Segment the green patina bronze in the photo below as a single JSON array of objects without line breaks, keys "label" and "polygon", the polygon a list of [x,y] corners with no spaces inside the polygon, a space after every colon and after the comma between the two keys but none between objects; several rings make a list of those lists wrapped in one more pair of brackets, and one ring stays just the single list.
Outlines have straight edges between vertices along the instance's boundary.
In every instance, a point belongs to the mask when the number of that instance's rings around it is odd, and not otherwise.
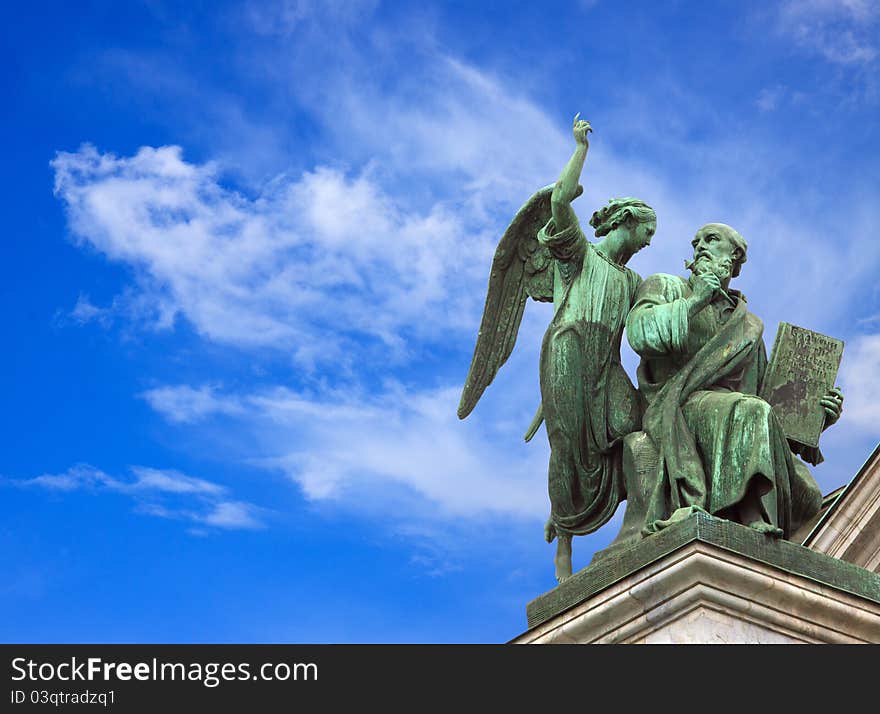
[{"label": "green patina bronze", "polygon": [[[634,253],[649,245],[656,228],[655,212],[636,198],[615,198],[593,214],[590,222],[598,242],[587,241],[571,203],[583,191],[578,183],[589,146],[590,124],[574,117],[575,150],[556,183],[537,192],[517,214],[497,246],[480,331],[458,411],[459,418],[467,417],[512,350],[527,299],[554,302],[554,315],[543,340],[540,358],[541,405],[525,436],[528,441],[545,422],[551,453],[547,479],[551,508],[544,534],[549,543],[556,538],[555,574],[560,583],[571,576],[571,537],[592,532],[608,521],[622,500],[628,500],[624,523],[611,551],[656,533],[694,513],[708,513],[746,525],[766,536],[787,537],[819,510],[822,495],[802,459],[815,465],[821,461],[820,449],[789,440],[769,403],[758,397],[767,365],[762,321],[749,311],[744,296],[729,286],[746,261],[747,243],[733,228],[719,223],[706,224],[695,233],[689,278],[659,274],[644,280],[625,265]],[[631,346],[641,358],[637,391],[621,366],[620,349],[624,326]],[[834,387],[818,401],[828,427],[840,417],[843,395]]]}]

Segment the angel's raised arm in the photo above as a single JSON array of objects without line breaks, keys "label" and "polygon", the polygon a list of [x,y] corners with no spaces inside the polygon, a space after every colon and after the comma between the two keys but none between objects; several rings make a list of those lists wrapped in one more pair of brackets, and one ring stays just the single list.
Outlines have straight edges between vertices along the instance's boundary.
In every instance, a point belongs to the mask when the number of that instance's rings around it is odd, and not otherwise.
[{"label": "angel's raised arm", "polygon": [[577,225],[577,218],[570,204],[578,194],[579,180],[584,164],[589,145],[588,135],[592,130],[589,122],[579,119],[579,112],[574,118],[572,130],[576,144],[575,150],[562,172],[553,189],[551,197],[551,204],[552,214],[557,232],[561,232],[570,227]]},{"label": "angel's raised arm", "polygon": [[[536,192],[518,212],[500,240],[493,260],[485,305],[473,357],[463,390],[458,412],[459,418],[465,418],[473,409],[483,392],[512,352],[527,299],[550,302],[554,300],[554,283],[553,258],[567,267],[566,273],[570,275],[572,262],[582,255],[586,240],[580,230],[570,203],[584,191],[578,182],[588,147],[587,135],[591,129],[588,122],[579,121],[579,113],[574,120],[573,131],[577,147],[557,182]],[[556,228],[548,234],[551,217]]]}]

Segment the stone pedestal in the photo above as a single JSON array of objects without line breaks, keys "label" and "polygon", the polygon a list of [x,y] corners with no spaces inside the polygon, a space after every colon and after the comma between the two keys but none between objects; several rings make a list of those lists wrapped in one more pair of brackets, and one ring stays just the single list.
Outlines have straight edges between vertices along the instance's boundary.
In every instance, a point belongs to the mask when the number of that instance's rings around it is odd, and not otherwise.
[{"label": "stone pedestal", "polygon": [[595,558],[592,564],[527,605],[528,630],[511,643],[880,643],[880,575],[786,541],[775,539],[734,523],[699,514],[634,544]]}]

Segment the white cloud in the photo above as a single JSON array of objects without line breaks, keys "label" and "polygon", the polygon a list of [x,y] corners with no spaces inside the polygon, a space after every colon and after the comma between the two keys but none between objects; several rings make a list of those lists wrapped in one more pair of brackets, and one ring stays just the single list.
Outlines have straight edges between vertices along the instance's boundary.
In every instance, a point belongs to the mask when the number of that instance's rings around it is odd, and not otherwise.
[{"label": "white cloud", "polygon": [[5,483],[21,487],[35,487],[57,492],[90,491],[109,491],[124,494],[135,500],[138,511],[158,517],[185,520],[224,529],[254,529],[264,527],[260,515],[264,510],[252,504],[227,499],[227,488],[219,484],[187,475],[175,470],[163,470],[138,466],[131,467],[134,479],[118,479],[88,464],[78,464],[59,474],[46,474],[27,479],[4,479]]},{"label": "white cloud", "polygon": [[145,467],[131,467],[137,479],[128,488],[132,490],[142,490],[147,491],[152,490],[172,493],[218,495],[223,493],[226,489],[218,484],[201,479],[188,476],[175,470],[162,470]]},{"label": "white cloud", "polygon": [[[378,0],[280,0],[276,2],[251,2],[244,5],[240,12],[256,33],[262,35],[286,35],[301,27],[305,23],[316,20],[330,21],[337,25],[345,25],[353,23],[370,14],[378,4]],[[237,13],[233,12],[233,17],[237,20]]]},{"label": "white cloud", "polygon": [[125,484],[109,476],[105,473],[87,464],[79,464],[72,467],[62,474],[44,474],[33,478],[13,482],[23,486],[36,486],[50,490],[65,491],[72,491],[84,488],[99,487],[103,486],[112,490],[124,490]]},{"label": "white cloud", "polygon": [[544,108],[500,78],[449,55],[438,52],[418,59],[428,65],[418,74],[418,81],[404,80],[392,93],[369,76],[353,73],[337,73],[321,79],[334,87],[311,106],[340,146],[354,145],[351,151],[400,172],[406,172],[445,186],[454,196],[457,205],[469,211],[469,216],[484,223],[496,215],[490,211],[522,202],[538,187],[554,182],[573,147],[568,135],[569,117],[552,117]]},{"label": "white cloud", "polygon": [[782,4],[782,11],[790,17],[815,18],[823,17],[829,19],[844,18],[859,24],[868,23],[880,16],[880,5],[874,0],[785,0]]},{"label": "white cloud", "polygon": [[[359,333],[396,345],[404,331],[435,333],[461,322],[457,311],[436,309],[451,294],[462,294],[461,285],[474,272],[475,256],[485,253],[482,243],[466,236],[459,219],[439,204],[422,213],[406,212],[364,172],[353,177],[322,167],[295,180],[280,176],[253,199],[222,186],[214,166],[186,163],[179,147],[142,148],[134,157],[120,158],[84,145],[77,153],[60,152],[52,164],[56,174],[56,193],[66,204],[72,230],[82,243],[136,269],[139,293],[132,297],[151,313],[154,326],[170,327],[177,316],[183,316],[207,339],[240,346],[302,349],[306,358],[318,358],[308,345],[321,345],[321,359],[337,359],[344,336]],[[77,314],[96,314],[96,308],[82,304]]]},{"label": "white cloud", "polygon": [[[206,503],[199,511],[181,507],[170,508],[154,503],[140,503],[137,511],[157,517],[172,520],[180,520],[226,530],[256,530],[264,528],[266,524],[260,519],[265,510],[252,504],[238,501],[216,501]],[[187,528],[187,533],[200,537],[209,535],[210,531],[203,528]]]},{"label": "white cloud", "polygon": [[233,501],[222,501],[214,504],[208,513],[194,517],[196,521],[215,527],[227,529],[256,529],[264,526],[257,516],[259,509],[248,503]]},{"label": "white cloud", "polygon": [[843,65],[869,65],[876,59],[878,54],[877,33],[877,23],[880,18],[880,5],[874,0],[787,0],[780,7],[780,25],[783,33],[793,38],[802,47],[818,53],[830,62]]},{"label": "white cloud", "polygon": [[208,416],[216,414],[237,414],[242,412],[242,406],[234,400],[226,399],[219,399],[215,396],[217,388],[207,385],[196,388],[181,386],[171,388],[163,387],[148,390],[141,395],[150,405],[154,409],[162,414],[172,422],[181,423],[194,423]]},{"label": "white cloud", "polygon": [[109,311],[105,308],[99,308],[92,303],[88,295],[80,294],[74,307],[70,312],[70,317],[80,324],[84,324],[93,321],[97,322],[103,326],[108,326],[110,322]]},{"label": "white cloud", "polygon": [[782,96],[782,92],[779,87],[775,87],[771,88],[766,88],[762,89],[756,101],[756,103],[759,109],[764,112],[770,112],[776,109]]},{"label": "white cloud", "polygon": [[846,424],[880,435],[880,335],[862,335],[845,346],[845,356],[840,375],[846,399],[843,418]]},{"label": "white cloud", "polygon": [[[228,397],[232,403],[248,405],[236,428],[248,430],[259,443],[261,466],[281,470],[298,484],[307,498],[315,501],[365,499],[382,508],[385,490],[415,494],[441,517],[501,514],[519,518],[541,518],[546,506],[546,447],[539,438],[534,444],[523,445],[521,437],[529,418],[527,409],[519,408],[520,418],[494,425],[492,404],[480,418],[461,423],[454,414],[460,392],[458,387],[413,392],[392,384],[382,395],[353,397],[342,392],[311,397],[282,388]],[[178,388],[180,402],[197,391],[185,386]],[[496,445],[503,440],[507,442],[502,450]]]}]

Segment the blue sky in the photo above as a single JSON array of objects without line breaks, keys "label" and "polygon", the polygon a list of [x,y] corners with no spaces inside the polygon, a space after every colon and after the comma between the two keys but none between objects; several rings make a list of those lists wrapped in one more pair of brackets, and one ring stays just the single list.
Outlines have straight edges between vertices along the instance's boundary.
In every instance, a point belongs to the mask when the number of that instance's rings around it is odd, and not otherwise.
[{"label": "blue sky", "polygon": [[[0,357],[3,412],[0,620],[4,641],[179,642],[499,642],[523,631],[526,602],[553,586],[552,547],[542,542],[548,450],[543,432],[528,446],[520,439],[538,403],[537,358],[549,306],[529,304],[515,352],[466,422],[454,415],[476,336],[493,248],[512,214],[534,190],[553,181],[571,152],[570,119],[579,110],[595,127],[577,211],[584,218],[613,195],[636,195],[658,211],[658,238],[629,264],[640,273],[680,272],[695,228],[709,221],[729,222],[750,241],[749,259],[737,284],[764,321],[768,346],[781,319],[846,340],[840,380],[848,399],[842,421],[822,438],[827,461],[814,474],[826,493],[849,480],[880,438],[880,294],[874,277],[880,267],[878,72],[880,5],[869,0],[750,2],[399,3],[333,2],[150,2],[31,3],[7,12],[2,31],[5,154],[3,259],[0,263],[6,338]],[[574,541],[576,568],[614,536],[621,513],[605,529]]]}]

